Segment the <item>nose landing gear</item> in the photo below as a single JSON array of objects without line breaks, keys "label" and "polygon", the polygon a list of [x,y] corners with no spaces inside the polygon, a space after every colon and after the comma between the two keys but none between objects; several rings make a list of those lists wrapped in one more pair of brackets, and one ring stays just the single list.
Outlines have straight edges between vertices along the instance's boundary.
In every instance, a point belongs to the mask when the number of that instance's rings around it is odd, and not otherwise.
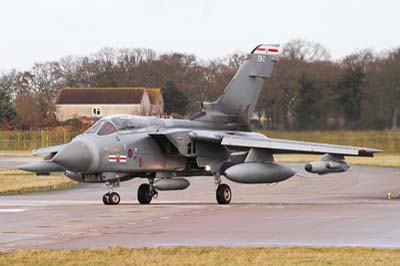
[{"label": "nose landing gear", "polygon": [[106,205],[118,205],[120,201],[120,196],[119,194],[115,192],[110,192],[112,193],[107,193],[104,195],[103,196],[103,203]]},{"label": "nose landing gear", "polygon": [[111,181],[106,183],[107,189],[108,187],[109,192],[103,195],[103,203],[106,205],[118,205],[120,202],[120,195],[116,192],[113,191],[114,187],[119,187],[119,180],[114,180],[116,181]]}]

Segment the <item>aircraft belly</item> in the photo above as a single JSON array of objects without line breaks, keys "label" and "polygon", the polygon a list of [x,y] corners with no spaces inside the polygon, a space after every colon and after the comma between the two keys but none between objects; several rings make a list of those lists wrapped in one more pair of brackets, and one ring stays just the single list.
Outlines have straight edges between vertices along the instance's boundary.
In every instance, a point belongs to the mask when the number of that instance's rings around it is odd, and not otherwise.
[{"label": "aircraft belly", "polygon": [[184,170],[186,165],[186,158],[179,156],[156,156],[148,155],[142,157],[142,162],[141,166],[138,162],[137,169],[142,171],[144,170],[149,171],[175,171]]}]

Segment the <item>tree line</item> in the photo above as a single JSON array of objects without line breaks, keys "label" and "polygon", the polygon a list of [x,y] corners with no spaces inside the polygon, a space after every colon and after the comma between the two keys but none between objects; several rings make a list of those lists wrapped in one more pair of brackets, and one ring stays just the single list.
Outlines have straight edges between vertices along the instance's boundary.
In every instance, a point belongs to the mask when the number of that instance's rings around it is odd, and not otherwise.
[{"label": "tree line", "polygon": [[[359,129],[397,129],[399,120],[400,86],[400,47],[385,52],[375,53],[371,50],[361,50],[346,56],[340,60],[332,60],[327,49],[321,44],[300,39],[294,39],[282,46],[279,60],[275,65],[272,77],[265,82],[252,125],[268,129],[290,130]],[[191,54],[175,53],[158,53],[150,49],[121,49],[105,48],[89,56],[73,57],[65,57],[57,61],[37,63],[30,69],[25,71],[11,70],[0,74],[0,127],[4,129],[38,129],[60,124],[55,118],[55,100],[59,89],[66,87],[123,87],[138,86],[162,88],[166,113],[176,113],[181,116],[190,117],[200,110],[201,102],[215,100],[235,73],[244,59],[243,54],[235,53],[222,58],[203,60]]]}]

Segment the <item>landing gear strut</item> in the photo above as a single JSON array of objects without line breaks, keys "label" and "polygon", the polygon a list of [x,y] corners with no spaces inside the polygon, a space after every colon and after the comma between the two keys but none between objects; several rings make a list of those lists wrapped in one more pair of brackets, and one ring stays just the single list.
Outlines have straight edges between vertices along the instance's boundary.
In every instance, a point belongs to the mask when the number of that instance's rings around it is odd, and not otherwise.
[{"label": "landing gear strut", "polygon": [[154,179],[149,179],[149,184],[141,184],[138,189],[137,197],[140,204],[149,204],[154,196],[155,199],[158,195],[158,193],[153,186]]},{"label": "landing gear strut", "polygon": [[116,192],[113,191],[114,187],[119,187],[119,180],[116,180],[108,182],[106,184],[109,191],[109,192],[103,195],[103,203],[106,205],[118,205],[120,202],[120,195]]},{"label": "landing gear strut", "polygon": [[216,186],[217,186],[216,191],[216,197],[218,204],[229,204],[232,198],[232,193],[230,188],[227,184],[223,184],[219,173],[213,173]]}]

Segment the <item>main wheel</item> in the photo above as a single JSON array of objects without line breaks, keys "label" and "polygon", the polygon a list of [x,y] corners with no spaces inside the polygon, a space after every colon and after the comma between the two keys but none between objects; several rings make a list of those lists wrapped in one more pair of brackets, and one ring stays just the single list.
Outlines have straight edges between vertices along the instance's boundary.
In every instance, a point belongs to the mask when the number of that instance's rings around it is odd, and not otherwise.
[{"label": "main wheel", "polygon": [[221,184],[217,187],[216,194],[216,198],[218,203],[221,204],[229,204],[231,200],[232,196],[232,193],[230,187],[226,184]]},{"label": "main wheel", "polygon": [[152,198],[153,197],[150,189],[150,185],[148,184],[141,184],[138,189],[137,197],[140,204],[148,204],[151,202]]},{"label": "main wheel", "polygon": [[107,194],[104,194],[102,200],[103,198],[103,202],[105,205],[109,205],[110,204],[109,199],[109,193],[105,193]]},{"label": "main wheel", "polygon": [[118,193],[114,192],[110,193],[110,194],[108,198],[109,203],[112,205],[118,205],[120,201],[120,195]]}]

